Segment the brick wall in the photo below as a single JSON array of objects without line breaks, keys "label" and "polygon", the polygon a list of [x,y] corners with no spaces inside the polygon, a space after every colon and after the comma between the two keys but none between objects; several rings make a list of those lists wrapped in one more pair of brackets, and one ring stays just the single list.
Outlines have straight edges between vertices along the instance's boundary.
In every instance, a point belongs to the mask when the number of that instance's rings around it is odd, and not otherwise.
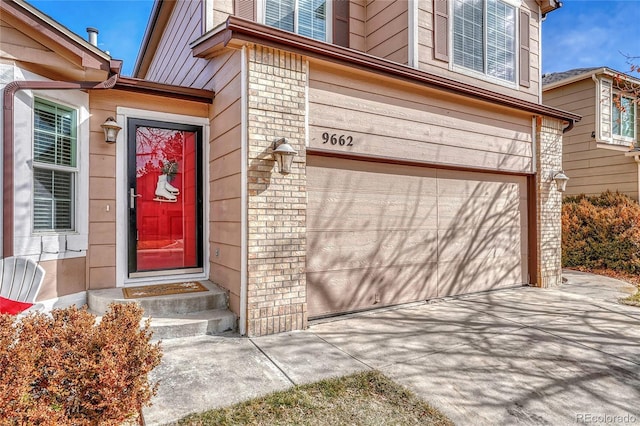
[{"label": "brick wall", "polygon": [[[305,125],[305,90],[307,75],[307,65],[301,56],[261,46],[251,46],[248,50],[248,172],[248,224],[247,333],[250,337],[306,328],[306,278],[305,274],[306,228]],[[282,176],[271,158],[271,146],[274,141],[283,137],[298,151],[290,174]]]},{"label": "brick wall", "polygon": [[539,143],[539,148],[537,152],[537,175],[536,180],[538,197],[537,201],[538,243],[538,287],[549,287],[559,285],[562,277],[561,264],[561,210],[563,193],[559,192],[555,182],[552,178],[555,172],[562,170],[562,136],[563,122],[548,118],[538,118],[537,125],[537,136]]}]

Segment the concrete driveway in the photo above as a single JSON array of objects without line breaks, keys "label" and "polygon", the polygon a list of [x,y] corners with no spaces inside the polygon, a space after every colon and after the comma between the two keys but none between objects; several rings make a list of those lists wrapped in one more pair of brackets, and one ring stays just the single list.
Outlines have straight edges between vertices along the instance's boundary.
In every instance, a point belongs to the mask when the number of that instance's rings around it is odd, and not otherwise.
[{"label": "concrete driveway", "polygon": [[162,384],[153,406],[143,412],[148,425],[170,422],[190,413],[227,405],[298,384],[374,368],[409,388],[461,425],[615,423],[640,424],[640,309],[617,304],[616,299],[632,292],[634,288],[619,281],[584,273],[564,271],[568,282],[556,289],[517,288],[367,313],[314,324],[306,331],[250,339],[233,336],[212,336],[163,341],[165,356],[162,364],[153,374]]}]

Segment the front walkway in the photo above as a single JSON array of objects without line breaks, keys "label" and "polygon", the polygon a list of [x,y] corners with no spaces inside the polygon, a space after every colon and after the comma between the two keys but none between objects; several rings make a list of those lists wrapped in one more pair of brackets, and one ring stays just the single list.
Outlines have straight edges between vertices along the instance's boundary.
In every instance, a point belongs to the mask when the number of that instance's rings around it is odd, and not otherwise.
[{"label": "front walkway", "polygon": [[298,384],[374,368],[411,389],[460,425],[534,424],[619,423],[640,423],[640,309],[617,304],[616,299],[633,291],[633,287],[616,280],[578,272],[565,271],[566,284],[556,289],[522,288],[475,295],[429,304],[420,304],[344,318],[313,325],[306,331],[250,339],[233,336],[208,336],[164,341],[164,361],[153,374],[162,383],[152,407],[143,410],[147,425],[161,424],[175,420],[189,413],[227,405]]}]

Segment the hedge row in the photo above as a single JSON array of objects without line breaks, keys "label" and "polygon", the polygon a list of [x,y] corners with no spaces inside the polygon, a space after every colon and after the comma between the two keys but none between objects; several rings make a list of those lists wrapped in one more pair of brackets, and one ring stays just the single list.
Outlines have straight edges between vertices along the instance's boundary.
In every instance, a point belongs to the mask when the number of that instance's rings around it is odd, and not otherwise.
[{"label": "hedge row", "polygon": [[562,210],[562,263],[564,267],[583,267],[591,269],[608,269],[636,274],[640,272],[640,205],[626,195],[608,191],[596,196],[574,196],[565,198]]},{"label": "hedge row", "polygon": [[148,373],[161,362],[160,344],[150,344],[151,334],[148,323],[141,328],[142,308],[132,304],[113,304],[97,325],[95,316],[83,309],[71,308],[55,310],[49,315],[38,313],[29,315],[21,319],[6,314],[0,315],[0,424],[29,425],[118,425],[137,416],[143,406],[147,405],[156,391],[156,385],[149,383]]}]

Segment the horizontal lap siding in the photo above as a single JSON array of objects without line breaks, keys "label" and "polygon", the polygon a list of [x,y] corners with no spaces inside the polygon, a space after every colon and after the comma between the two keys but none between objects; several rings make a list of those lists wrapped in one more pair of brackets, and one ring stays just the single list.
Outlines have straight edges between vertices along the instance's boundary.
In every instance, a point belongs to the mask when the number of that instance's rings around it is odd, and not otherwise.
[{"label": "horizontal lap siding", "polygon": [[563,136],[563,168],[569,179],[565,195],[577,195],[582,194],[595,195],[607,190],[618,191],[638,200],[638,167],[633,158],[625,156],[625,152],[617,150],[598,148],[598,142],[590,136],[596,129],[596,83],[589,77],[583,80],[543,92],[543,102],[548,105],[582,115],[582,120],[569,132]]},{"label": "horizontal lap siding", "polygon": [[212,60],[207,70],[208,78],[212,83],[212,87],[216,94],[212,108],[209,175],[211,195],[210,202],[210,249],[211,280],[229,291],[231,308],[238,316],[240,311],[241,230],[241,167],[242,163],[241,148],[241,52],[231,51]]},{"label": "horizontal lap siding", "polygon": [[[90,91],[90,99],[91,121],[89,177],[90,181],[89,196],[89,248],[87,256],[87,279],[89,289],[111,288],[115,286],[116,278],[116,193],[116,156],[115,145],[104,143],[104,132],[100,126],[107,116],[116,116],[117,107],[125,107],[198,117],[208,117],[209,105],[201,103],[177,100],[167,102],[167,98],[117,90],[107,91]],[[111,206],[107,211],[106,205]]]},{"label": "horizontal lap siding", "polygon": [[208,60],[192,57],[190,43],[201,35],[201,23],[202,15],[201,6],[203,2],[193,1],[182,1],[177,3],[175,7],[152,60],[145,78],[149,80],[164,83],[192,87],[211,89],[211,80],[206,77]]},{"label": "horizontal lap siding", "polygon": [[[433,8],[433,2],[442,0],[420,0],[418,4],[418,68],[431,73],[519,98],[538,103],[540,84],[540,70],[539,65],[540,55],[539,22],[538,6],[535,0],[524,0],[520,9],[529,11],[530,15],[530,74],[531,78],[530,87],[519,86],[515,89],[492,83],[470,76],[450,70],[450,63],[434,59]],[[453,23],[453,17],[449,15],[449,24]],[[449,51],[450,61],[454,57]]]},{"label": "horizontal lap siding", "polygon": [[[421,162],[512,172],[531,173],[531,118],[524,115],[515,117],[500,109],[488,111],[473,105],[470,101],[433,91],[421,91],[414,87],[387,84],[373,81],[368,76],[348,76],[331,74],[329,69],[320,66],[313,66],[310,75],[309,102],[309,146],[313,148],[330,149],[366,155],[376,155]],[[340,135],[350,135],[355,139],[352,147],[324,144],[322,136],[324,132]]]},{"label": "horizontal lap siding", "polygon": [[366,5],[365,38],[366,53],[383,58],[404,64],[408,64],[408,1],[404,0],[369,0]]},{"label": "horizontal lap siding", "polygon": [[365,8],[366,0],[350,0],[349,17],[349,29],[350,33],[349,42],[349,47],[356,50],[365,52],[366,48],[365,40],[366,36],[365,29],[365,19],[366,21]]}]

